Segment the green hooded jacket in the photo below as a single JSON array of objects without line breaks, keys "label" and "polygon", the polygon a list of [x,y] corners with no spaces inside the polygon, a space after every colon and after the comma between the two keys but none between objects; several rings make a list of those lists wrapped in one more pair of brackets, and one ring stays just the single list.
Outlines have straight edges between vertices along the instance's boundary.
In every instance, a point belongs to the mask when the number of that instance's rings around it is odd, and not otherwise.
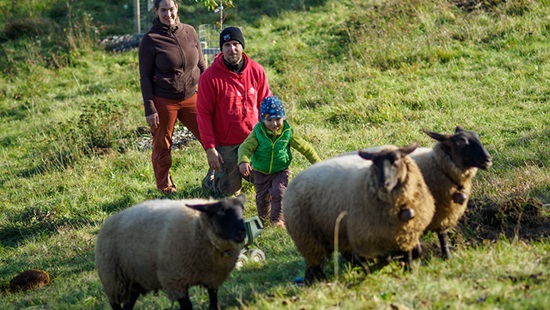
[{"label": "green hooded jacket", "polygon": [[321,160],[310,144],[294,135],[292,129],[286,120],[285,120],[282,128],[278,132],[273,132],[267,129],[261,121],[256,124],[253,130],[244,142],[240,146],[238,152],[238,164],[245,162],[249,162],[254,170],[267,174],[273,174],[284,170],[289,167],[292,160],[292,154],[290,148],[295,149],[305,156],[312,164]]}]

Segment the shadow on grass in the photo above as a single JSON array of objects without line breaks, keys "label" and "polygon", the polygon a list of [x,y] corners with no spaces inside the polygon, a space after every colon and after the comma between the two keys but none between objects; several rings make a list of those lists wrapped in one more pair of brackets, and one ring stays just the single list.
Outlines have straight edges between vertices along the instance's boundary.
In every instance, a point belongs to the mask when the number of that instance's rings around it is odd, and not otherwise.
[{"label": "shadow on grass", "polygon": [[244,305],[250,305],[256,302],[255,295],[266,297],[278,295],[278,292],[289,292],[285,287],[295,285],[294,280],[296,276],[296,271],[302,271],[303,267],[303,259],[298,256],[296,259],[280,263],[275,258],[267,256],[267,261],[262,264],[246,265],[240,270],[233,270],[230,279],[223,284],[220,290],[220,303],[225,307],[233,307],[238,308]]},{"label": "shadow on grass", "polygon": [[19,176],[23,178],[29,178],[33,177],[37,175],[41,175],[46,173],[47,171],[45,167],[43,166],[36,166],[38,167],[33,167],[29,169],[24,170],[19,172],[18,175]]},{"label": "shadow on grass", "polygon": [[[100,226],[104,220],[93,214],[84,214],[71,217],[63,217],[50,210],[37,207],[23,209],[18,213],[9,215],[8,223],[0,228],[0,245],[7,247],[17,247],[23,245],[29,240],[39,237],[50,236],[58,233],[59,230],[64,228],[77,229],[87,226]],[[96,209],[109,214],[117,212],[130,206],[136,202],[130,195],[126,195],[116,201],[102,205]]]},{"label": "shadow on grass", "polygon": [[202,198],[206,199],[210,198],[206,196],[200,186],[192,186],[186,185],[183,190],[179,190],[175,193],[167,197],[167,198],[174,199],[183,199],[198,198]]},{"label": "shadow on grass", "polygon": [[[550,237],[550,208],[536,198],[518,197],[509,197],[497,202],[487,198],[470,200],[465,213],[459,221],[457,227],[449,232],[450,245],[452,254],[458,247],[473,247],[504,238],[511,240],[516,239],[528,242],[537,241]],[[423,259],[428,260],[441,257],[439,242],[435,233],[429,233],[422,239]]]}]

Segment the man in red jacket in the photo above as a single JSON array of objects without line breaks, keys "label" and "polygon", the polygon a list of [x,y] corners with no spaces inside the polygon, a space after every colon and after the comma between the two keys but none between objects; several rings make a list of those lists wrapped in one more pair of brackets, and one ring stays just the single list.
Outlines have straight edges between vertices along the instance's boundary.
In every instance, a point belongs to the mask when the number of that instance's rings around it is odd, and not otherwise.
[{"label": "man in red jacket", "polygon": [[243,52],[245,45],[244,38],[240,29],[235,27],[227,27],[220,34],[220,48],[222,52],[216,56],[211,66],[204,71],[199,80],[197,103],[197,119],[201,140],[206,152],[209,168],[208,173],[203,181],[202,186],[206,194],[217,197],[237,194],[242,186],[242,177],[237,165],[238,146],[243,142],[259,120],[259,110],[262,100],[271,94],[265,70],[261,65],[251,59]]}]

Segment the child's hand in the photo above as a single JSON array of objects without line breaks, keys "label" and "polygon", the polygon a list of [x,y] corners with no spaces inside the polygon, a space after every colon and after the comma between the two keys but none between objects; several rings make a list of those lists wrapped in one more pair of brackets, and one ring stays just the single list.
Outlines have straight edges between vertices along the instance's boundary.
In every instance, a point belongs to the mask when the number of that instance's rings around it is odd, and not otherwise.
[{"label": "child's hand", "polygon": [[239,165],[239,168],[240,172],[243,176],[247,176],[251,173],[252,169],[250,164],[246,162],[244,162]]}]

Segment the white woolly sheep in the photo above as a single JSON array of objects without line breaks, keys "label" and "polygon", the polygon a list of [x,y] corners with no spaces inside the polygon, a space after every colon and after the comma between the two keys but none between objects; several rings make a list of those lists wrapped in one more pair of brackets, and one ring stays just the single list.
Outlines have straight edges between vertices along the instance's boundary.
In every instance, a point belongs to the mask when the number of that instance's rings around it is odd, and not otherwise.
[{"label": "white woolly sheep", "polygon": [[323,270],[324,263],[335,248],[335,230],[337,218],[343,213],[347,212],[340,222],[338,232],[338,249],[345,257],[356,256],[362,259],[385,257],[394,251],[403,251],[409,253],[406,266],[410,266],[410,252],[419,243],[419,238],[432,219],[434,212],[434,202],[416,164],[407,155],[417,147],[416,143],[406,147],[384,146],[375,152],[359,151],[359,155],[347,155],[333,158],[311,166],[297,175],[290,183],[283,198],[283,209],[286,227],[295,244],[306,261],[305,283],[310,284],[316,280],[326,279]]},{"label": "white woolly sheep", "polygon": [[182,309],[192,309],[188,291],[191,286],[201,285],[207,288],[210,309],[218,309],[218,288],[226,279],[234,267],[246,236],[246,230],[243,217],[245,197],[241,195],[236,198],[230,198],[218,201],[201,199],[177,200],[152,200],[138,204],[108,218],[98,234],[95,252],[96,266],[103,286],[113,309],[132,309],[139,295],[152,291],[163,290],[172,301],[178,301]]},{"label": "white woolly sheep", "polygon": [[477,133],[456,126],[455,134],[442,134],[424,130],[424,132],[437,141],[432,148],[419,148],[409,155],[417,164],[423,174],[425,181],[434,197],[436,209],[435,214],[427,230],[436,232],[439,239],[443,258],[452,258],[449,248],[447,231],[457,225],[458,221],[465,211],[472,187],[472,180],[476,173],[478,168],[487,169],[492,165],[491,157],[480,141]]}]

